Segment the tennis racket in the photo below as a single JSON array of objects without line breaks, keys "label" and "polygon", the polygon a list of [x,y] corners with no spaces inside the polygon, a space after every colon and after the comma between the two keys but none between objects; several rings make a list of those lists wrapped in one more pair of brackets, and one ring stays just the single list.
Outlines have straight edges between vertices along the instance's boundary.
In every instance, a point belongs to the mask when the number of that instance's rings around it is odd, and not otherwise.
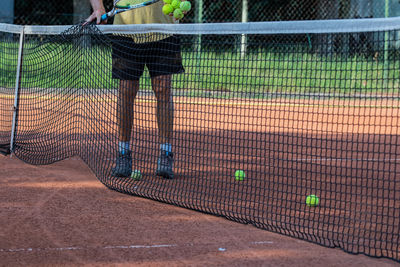
[{"label": "tennis racket", "polygon": [[101,21],[107,20],[107,19],[112,17],[119,13],[120,13],[138,8],[145,7],[160,1],[161,0],[115,0],[114,2],[113,9],[105,14],[104,13],[101,17]]}]

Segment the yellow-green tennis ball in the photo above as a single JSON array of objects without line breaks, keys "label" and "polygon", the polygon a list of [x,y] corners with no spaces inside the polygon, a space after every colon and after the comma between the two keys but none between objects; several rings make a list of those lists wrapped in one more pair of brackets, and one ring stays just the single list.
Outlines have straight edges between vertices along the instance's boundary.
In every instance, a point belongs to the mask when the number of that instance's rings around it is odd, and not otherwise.
[{"label": "yellow-green tennis ball", "polygon": [[180,3],[180,8],[183,12],[187,12],[191,10],[191,3],[188,1],[184,1]]},{"label": "yellow-green tennis ball", "polygon": [[172,0],[171,5],[174,9],[178,9],[180,5],[181,1],[179,0]]},{"label": "yellow-green tennis ball", "polygon": [[245,177],[245,172],[242,170],[236,170],[235,173],[235,180],[239,181],[243,181]]},{"label": "yellow-green tennis ball", "polygon": [[178,8],[179,9],[175,9],[173,14],[175,19],[179,20],[183,18],[184,16],[183,11]]},{"label": "yellow-green tennis ball", "polygon": [[133,172],[132,170],[131,177],[132,179],[136,180],[140,180],[142,177],[140,170],[134,170]]},{"label": "yellow-green tennis ball", "polygon": [[317,206],[319,203],[319,198],[315,195],[308,195],[306,199],[306,205],[312,207]]},{"label": "yellow-green tennis ball", "polygon": [[171,4],[172,0],[164,0],[162,1],[166,4]]},{"label": "yellow-green tennis ball", "polygon": [[169,4],[167,4],[163,6],[162,10],[165,15],[167,15],[171,14],[174,10],[174,8]]}]

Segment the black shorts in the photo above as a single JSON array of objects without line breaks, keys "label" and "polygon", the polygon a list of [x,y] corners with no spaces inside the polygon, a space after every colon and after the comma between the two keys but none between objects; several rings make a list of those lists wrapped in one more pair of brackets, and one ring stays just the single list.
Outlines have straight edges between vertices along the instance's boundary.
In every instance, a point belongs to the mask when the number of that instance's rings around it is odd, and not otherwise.
[{"label": "black shorts", "polygon": [[182,63],[180,42],[178,36],[172,36],[158,41],[142,43],[135,43],[131,37],[115,36],[113,37],[112,52],[112,76],[114,79],[127,80],[139,80],[144,71],[144,67],[147,66],[151,77],[181,73],[185,71],[184,70]]}]

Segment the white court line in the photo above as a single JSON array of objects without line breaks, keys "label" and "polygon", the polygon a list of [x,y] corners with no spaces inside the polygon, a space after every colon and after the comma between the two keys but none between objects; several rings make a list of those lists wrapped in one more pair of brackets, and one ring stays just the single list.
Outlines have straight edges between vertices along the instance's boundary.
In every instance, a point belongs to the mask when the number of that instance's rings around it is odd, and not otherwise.
[{"label": "white court line", "polygon": [[273,244],[273,242],[271,241],[257,241],[250,243],[256,245],[261,244]]},{"label": "white court line", "polygon": [[[185,247],[189,247],[187,246],[193,247],[205,245],[209,247],[214,244],[198,244],[189,243],[180,245],[176,244],[170,244],[148,245],[118,245],[114,246],[94,247],[69,247],[47,248],[26,248],[4,249],[0,249],[0,253],[14,253],[33,252],[54,251],[70,251],[83,250],[100,249],[104,250],[111,249],[153,249],[162,248]],[[251,245],[255,245],[274,244],[274,242],[270,241],[256,241],[248,243]],[[225,247],[221,250],[222,247],[215,244],[218,249],[220,251],[224,251],[228,248]]]},{"label": "white court line", "polygon": [[7,249],[0,249],[0,252],[28,252],[49,251],[63,251],[78,250],[99,249],[130,249],[151,248],[160,248],[171,247],[175,247],[178,245],[172,244],[163,244],[159,245],[140,245],[120,246],[107,246],[98,248],[94,247],[93,248],[85,247],[70,247],[50,248],[27,248]]},{"label": "white court line", "polygon": [[[189,100],[181,99],[179,95],[175,97],[174,103],[184,105],[192,105],[215,106],[246,107],[287,107],[310,108],[356,108],[379,109],[398,109],[398,106],[394,105],[375,105],[347,104],[349,105],[330,103],[301,103],[291,102],[293,103],[285,102],[272,102],[268,100],[260,101],[255,101],[247,99],[240,100],[234,99],[230,99],[226,100],[222,99],[215,100],[210,98],[207,100]],[[40,96],[22,95],[19,99],[49,100],[79,102],[84,102],[111,103],[117,103],[117,98],[115,97],[85,97],[77,96],[72,97],[68,96]],[[148,99],[140,97],[134,101],[137,103],[157,103],[156,99]],[[14,99],[14,96],[4,96],[0,95],[0,99]],[[190,97],[182,96],[186,99]]]},{"label": "white court line", "polygon": [[81,250],[85,248],[75,247],[65,247],[63,248],[26,248],[8,249],[0,249],[0,252],[29,252],[46,251],[59,251],[76,250]]},{"label": "white court line", "polygon": [[359,161],[378,162],[395,162],[400,161],[400,158],[386,159],[367,158],[363,159],[364,158],[298,158],[300,159],[295,159],[292,161],[303,161],[308,162],[306,161],[315,162],[319,162],[338,161]]},{"label": "white court line", "polygon": [[179,245],[171,244],[166,244],[162,245],[162,244],[160,245],[139,245],[121,246],[108,246],[101,248],[104,249],[130,249],[147,248],[159,248],[172,247],[176,247]]}]

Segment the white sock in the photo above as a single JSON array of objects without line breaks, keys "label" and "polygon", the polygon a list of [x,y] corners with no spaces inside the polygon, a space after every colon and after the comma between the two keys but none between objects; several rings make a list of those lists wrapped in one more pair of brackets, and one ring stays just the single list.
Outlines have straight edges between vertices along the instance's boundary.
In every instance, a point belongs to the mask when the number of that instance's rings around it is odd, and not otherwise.
[{"label": "white sock", "polygon": [[172,153],[172,145],[168,143],[165,143],[160,145],[160,149],[163,151],[166,151],[168,153]]},{"label": "white sock", "polygon": [[121,153],[124,155],[128,153],[130,150],[130,142],[128,141],[120,141],[118,145],[119,151]]}]

